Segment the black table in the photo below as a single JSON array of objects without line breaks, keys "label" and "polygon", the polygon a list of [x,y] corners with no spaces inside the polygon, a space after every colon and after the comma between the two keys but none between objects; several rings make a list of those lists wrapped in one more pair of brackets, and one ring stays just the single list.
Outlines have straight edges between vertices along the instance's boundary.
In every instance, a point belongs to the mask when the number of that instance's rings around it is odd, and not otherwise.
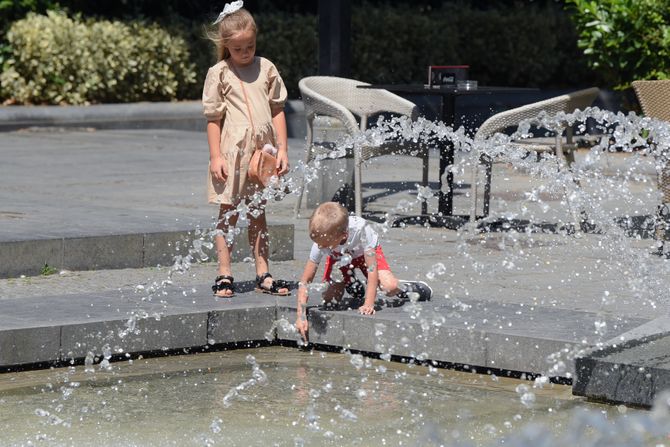
[{"label": "black table", "polygon": [[[457,97],[474,95],[491,96],[502,94],[528,93],[539,92],[539,89],[533,88],[500,87],[492,86],[480,86],[474,90],[459,89],[454,86],[442,86],[434,88],[418,84],[375,84],[357,87],[364,88],[384,89],[402,96],[408,95],[423,96],[439,96],[441,100],[438,118],[446,125],[454,127],[456,113]],[[443,177],[448,167],[454,163],[454,145],[449,141],[437,141],[440,155],[439,172],[438,208],[437,213],[430,215],[428,221],[433,225],[451,228],[457,228],[467,221],[469,216],[453,216],[453,173],[448,172],[446,176],[447,191],[443,191]]]}]

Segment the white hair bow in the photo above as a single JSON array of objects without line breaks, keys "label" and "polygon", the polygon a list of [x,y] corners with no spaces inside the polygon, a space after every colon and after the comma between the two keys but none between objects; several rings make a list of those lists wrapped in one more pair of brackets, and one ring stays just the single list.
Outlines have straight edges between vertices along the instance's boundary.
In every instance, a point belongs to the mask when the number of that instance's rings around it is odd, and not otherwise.
[{"label": "white hair bow", "polygon": [[219,15],[217,19],[212,24],[216,24],[223,20],[226,16],[235,12],[243,7],[243,0],[239,0],[230,3],[226,3],[223,10]]}]

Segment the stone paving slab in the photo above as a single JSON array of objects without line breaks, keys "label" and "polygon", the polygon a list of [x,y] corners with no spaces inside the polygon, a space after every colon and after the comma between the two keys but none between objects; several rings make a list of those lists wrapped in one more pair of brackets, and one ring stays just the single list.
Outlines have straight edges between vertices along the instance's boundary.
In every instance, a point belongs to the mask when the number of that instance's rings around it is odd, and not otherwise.
[{"label": "stone paving slab", "polygon": [[588,397],[592,399],[612,403],[621,403],[651,407],[655,398],[661,391],[670,389],[670,334],[654,339],[639,340],[633,345],[624,345],[616,349],[606,350],[598,354],[577,359],[577,377],[573,389],[574,394]]},{"label": "stone paving slab", "polygon": [[[45,263],[52,267],[71,270],[140,267],[171,263],[175,251],[166,248],[188,238],[188,232],[205,232],[214,228],[219,207],[206,203],[206,181],[208,152],[205,133],[162,129],[137,130],[90,130],[7,132],[0,139],[0,156],[4,161],[0,166],[0,277],[38,274]],[[278,259],[288,259],[287,252],[292,250],[293,222],[285,217],[269,213],[268,224],[271,229],[271,255]],[[291,155],[292,163],[303,157],[299,149],[303,141],[291,139],[289,144],[297,148]],[[238,248],[248,247],[244,233],[239,236]],[[238,261],[249,255],[247,250],[236,257]]]}]

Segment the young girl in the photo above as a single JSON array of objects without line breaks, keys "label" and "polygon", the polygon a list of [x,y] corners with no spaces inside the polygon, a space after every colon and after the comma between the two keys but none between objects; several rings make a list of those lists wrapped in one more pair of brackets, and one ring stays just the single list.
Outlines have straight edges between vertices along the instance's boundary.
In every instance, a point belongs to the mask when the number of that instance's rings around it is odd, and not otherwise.
[{"label": "young girl", "polygon": [[286,122],[283,107],[288,93],[275,66],[266,59],[255,56],[257,28],[254,19],[248,11],[242,8],[244,2],[238,1],[226,5],[214,24],[219,26],[215,35],[210,36],[216,45],[219,62],[209,69],[203,89],[203,101],[204,113],[207,119],[207,136],[210,154],[208,182],[208,201],[220,206],[215,242],[218,258],[218,274],[212,288],[216,296],[232,298],[235,290],[231,267],[232,242],[223,236],[236,225],[238,219],[237,206],[243,202],[249,205],[249,223],[248,234],[255,261],[257,291],[278,295],[289,295],[286,281],[274,280],[269,272],[268,257],[268,236],[266,219],[264,210],[265,202],[260,200],[261,185],[247,177],[248,165],[254,151],[268,143],[277,148],[277,169],[280,176],[288,172],[287,137]]}]

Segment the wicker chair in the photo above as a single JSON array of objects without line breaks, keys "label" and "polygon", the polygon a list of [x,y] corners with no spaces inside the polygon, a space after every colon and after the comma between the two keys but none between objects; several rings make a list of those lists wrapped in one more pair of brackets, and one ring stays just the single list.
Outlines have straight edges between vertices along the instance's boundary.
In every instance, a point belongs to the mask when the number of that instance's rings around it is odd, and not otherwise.
[{"label": "wicker chair", "polygon": [[[414,120],[418,117],[417,107],[413,103],[385,90],[369,88],[357,88],[371,84],[349,79],[326,76],[314,76],[304,78],[299,81],[299,87],[304,104],[307,129],[307,150],[305,162],[309,163],[320,153],[328,152],[330,148],[314,143],[314,120],[316,116],[325,116],[334,118],[340,121],[349,135],[357,136],[367,129],[368,120],[371,115],[388,112],[407,116]],[[359,217],[362,213],[363,204],[362,195],[362,164],[373,157],[385,155],[411,155],[423,159],[423,170],[422,183],[425,187],[428,183],[428,151],[425,147],[402,141],[391,141],[379,146],[371,146],[357,147],[340,157],[354,157],[354,178],[355,212]],[[300,191],[294,214],[298,215],[304,191],[304,177],[299,187]],[[426,213],[426,201],[422,205],[422,213]],[[360,123],[356,120],[355,116],[359,117]]]},{"label": "wicker chair", "polygon": [[[480,127],[474,137],[475,143],[483,141],[496,133],[501,132],[510,127],[518,126],[521,121],[536,118],[542,111],[554,116],[560,112],[572,113],[577,109],[583,109],[591,105],[599,93],[599,89],[594,87],[548,99],[501,112],[487,119]],[[562,133],[557,133],[553,141],[549,144],[540,144],[541,140],[533,138],[514,142],[521,148],[530,152],[551,151],[568,166],[574,159],[572,153],[575,147],[572,138],[572,129],[566,125],[566,139],[564,143]],[[487,157],[479,161],[485,164],[485,177],[483,207],[482,216],[486,217],[489,213],[492,170],[493,161]],[[472,176],[471,195],[472,202],[470,220],[473,221],[477,218],[479,177],[479,164],[475,163]]]},{"label": "wicker chair", "polygon": [[[664,121],[670,122],[670,80],[640,80],[632,82],[632,85],[645,116]],[[658,186],[662,193],[662,203],[658,209],[658,224],[656,230],[656,238],[660,241],[666,241],[665,233],[670,225],[670,165],[667,159],[657,161],[660,167],[658,179]],[[665,254],[663,247],[660,247],[660,254]]]}]

